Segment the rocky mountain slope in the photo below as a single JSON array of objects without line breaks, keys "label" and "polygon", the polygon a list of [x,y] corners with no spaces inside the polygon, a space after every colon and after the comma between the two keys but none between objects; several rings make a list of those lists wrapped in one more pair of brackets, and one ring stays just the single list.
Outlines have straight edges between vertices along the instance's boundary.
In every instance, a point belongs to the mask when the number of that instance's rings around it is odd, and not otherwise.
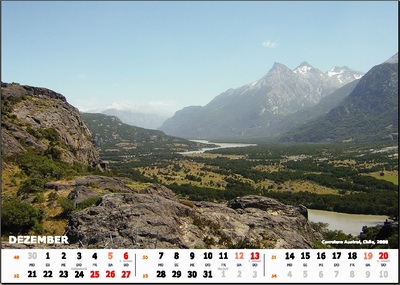
[{"label": "rocky mountain slope", "polygon": [[68,103],[64,96],[49,89],[16,84],[1,83],[2,149],[2,156],[7,158],[16,154],[25,152],[30,149],[55,156],[61,160],[71,164],[75,162],[87,165],[96,166],[99,162],[99,156],[92,142],[92,135],[86,123],[81,117],[77,109]]},{"label": "rocky mountain slope", "polygon": [[280,63],[275,63],[267,75],[259,80],[236,89],[230,89],[216,97],[204,107],[194,106],[182,109],[164,123],[160,128],[168,134],[185,137],[202,138],[264,135],[273,134],[274,130],[270,127],[277,124],[286,116],[308,107],[316,105],[321,99],[335,90],[361,77],[363,73],[352,70],[346,67],[336,67],[325,73],[311,66],[306,61],[293,70]]},{"label": "rocky mountain slope", "polygon": [[339,105],[340,102],[344,100],[354,89],[357,84],[358,84],[359,80],[354,80],[321,99],[318,104],[314,106],[305,108],[284,117],[280,121],[275,124],[269,127],[271,133],[277,134],[284,133],[298,128],[306,123],[326,114],[332,109]]},{"label": "rocky mountain slope", "polygon": [[290,141],[303,142],[334,141],[356,141],[360,142],[371,141],[398,140],[398,64],[397,53],[394,57],[383,63],[374,67],[363,76],[354,89],[340,104],[324,116],[303,126],[291,133],[284,136],[281,140]]},{"label": "rocky mountain slope", "polygon": [[2,235],[12,234],[48,234],[53,235],[61,230],[63,221],[58,216],[63,197],[58,193],[47,190],[46,183],[55,180],[65,179],[85,173],[101,171],[99,155],[92,141],[92,135],[86,123],[81,117],[77,109],[70,105],[62,95],[48,89],[23,85],[2,83],[1,88],[2,157],[1,226]]},{"label": "rocky mountain slope", "polygon": [[288,206],[269,198],[258,196],[248,196],[235,199],[226,204],[220,204],[208,202],[195,202],[178,199],[171,190],[159,185],[154,185],[143,190],[139,193],[111,194],[103,196],[96,206],[89,207],[78,213],[71,215],[68,224],[66,234],[71,242],[77,245],[81,243],[87,248],[304,248],[311,248],[314,240],[319,236],[312,229],[306,217],[307,209]]}]

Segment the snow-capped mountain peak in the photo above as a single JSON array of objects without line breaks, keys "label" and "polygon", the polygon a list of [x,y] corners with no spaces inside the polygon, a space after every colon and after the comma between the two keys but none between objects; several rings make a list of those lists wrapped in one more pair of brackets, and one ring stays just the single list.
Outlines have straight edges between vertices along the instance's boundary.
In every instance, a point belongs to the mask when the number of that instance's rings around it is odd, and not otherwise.
[{"label": "snow-capped mountain peak", "polygon": [[286,116],[316,105],[322,98],[331,94],[336,90],[346,84],[355,80],[354,73],[363,75],[346,67],[337,67],[330,70],[331,78],[327,74],[303,61],[296,69],[289,68],[283,64],[275,62],[272,67],[265,76],[240,87],[228,90],[218,95],[205,106],[194,109],[183,109],[166,121],[160,129],[172,135],[187,137],[218,137],[241,136],[257,134],[261,131],[268,133],[274,128],[274,124]]},{"label": "snow-capped mountain peak", "polygon": [[354,80],[360,79],[364,74],[363,72],[356,71],[346,66],[341,67],[337,66],[335,66],[326,72],[327,76],[333,80],[335,80],[335,79],[341,83],[348,83]]},{"label": "snow-capped mountain peak", "polygon": [[296,73],[305,74],[309,72],[309,71],[313,69],[313,67],[309,64],[306,62],[302,62],[298,67],[293,70]]},{"label": "snow-capped mountain peak", "polygon": [[345,72],[344,68],[338,67],[339,66],[335,66],[331,68],[327,73],[328,77],[330,77],[341,74]]}]

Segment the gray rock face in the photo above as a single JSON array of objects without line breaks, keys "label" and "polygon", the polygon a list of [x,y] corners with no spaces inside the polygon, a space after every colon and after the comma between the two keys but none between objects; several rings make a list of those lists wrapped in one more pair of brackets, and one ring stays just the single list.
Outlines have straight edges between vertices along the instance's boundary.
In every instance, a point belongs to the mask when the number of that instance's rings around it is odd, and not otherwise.
[{"label": "gray rock face", "polygon": [[64,96],[48,89],[21,85],[13,83],[12,84],[2,83],[1,87],[3,103],[8,107],[7,112],[2,118],[2,128],[4,135],[2,139],[3,145],[3,155],[8,156],[25,150],[25,144],[36,149],[46,150],[48,146],[44,143],[44,139],[40,134],[40,130],[53,129],[58,133],[60,141],[66,146],[61,155],[61,159],[69,163],[77,162],[93,166],[99,164],[99,156],[92,142],[92,135],[88,127],[76,108],[68,104]]},{"label": "gray rock face", "polygon": [[164,248],[183,248],[187,247],[181,238],[180,221],[179,217],[184,216],[189,216],[192,210],[190,208],[157,195],[135,194],[111,194],[103,197],[100,204],[96,207],[91,207],[81,212],[74,215],[70,218],[68,228],[66,233],[72,243],[80,241],[89,247],[103,248],[108,246],[114,248],[153,248],[157,246]]},{"label": "gray rock face", "polygon": [[71,180],[62,182],[58,181],[54,181],[46,183],[45,186],[46,189],[53,189],[57,191],[62,190],[67,190],[69,189],[78,190],[78,192],[85,192],[89,188],[95,188],[101,190],[106,190],[102,193],[116,192],[123,193],[132,193],[133,189],[125,185],[123,178],[118,178],[102,176],[92,175],[87,176],[81,176]]},{"label": "gray rock face", "polygon": [[174,192],[168,188],[162,185],[158,184],[157,184],[152,185],[152,186],[145,188],[143,192],[149,194],[158,195],[165,198],[172,200],[178,201],[178,200]]},{"label": "gray rock face", "polygon": [[88,175],[90,176],[85,176],[77,177],[75,180],[75,184],[78,185],[89,186],[93,185],[97,188],[104,190],[109,190],[113,192],[132,192],[132,189],[130,187],[126,186],[123,180],[118,178],[102,176],[92,175]]},{"label": "gray rock face", "polygon": [[82,242],[88,248],[255,248],[311,248],[315,235],[309,223],[297,207],[285,205],[269,198],[258,196],[249,196],[235,199],[227,204],[229,205],[207,202],[179,201],[176,196],[171,194],[167,188],[155,185],[145,190],[152,194],[144,193],[140,194],[134,193],[105,195],[98,206],[93,206],[71,216],[68,223],[66,234],[71,242],[76,243]]},{"label": "gray rock face", "polygon": [[291,216],[294,215],[298,215],[298,209],[292,206],[289,206],[281,203],[276,200],[269,198],[257,196],[252,195],[234,199],[229,202],[228,206],[233,209],[240,209],[253,208],[268,212],[270,211],[277,212],[281,212]]},{"label": "gray rock face", "polygon": [[92,190],[84,186],[77,186],[72,190],[68,196],[68,200],[69,199],[75,202],[75,204],[79,204],[87,199],[91,198],[98,197],[98,194]]}]

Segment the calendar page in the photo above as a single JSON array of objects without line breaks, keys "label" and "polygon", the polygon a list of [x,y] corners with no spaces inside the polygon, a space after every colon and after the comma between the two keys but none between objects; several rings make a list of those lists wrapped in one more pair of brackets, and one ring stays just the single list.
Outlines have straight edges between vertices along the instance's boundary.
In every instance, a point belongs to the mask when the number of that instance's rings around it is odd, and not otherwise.
[{"label": "calendar page", "polygon": [[1,197],[0,284],[7,284],[292,284],[399,284],[398,87],[398,1],[16,1],[1,1]]},{"label": "calendar page", "polygon": [[116,283],[186,283],[190,282],[201,283],[304,283],[398,283],[398,250],[319,250],[315,249],[305,250],[297,250],[272,249],[268,250],[230,249],[222,250],[180,249],[116,250],[72,249],[67,250],[55,249],[51,250],[43,249],[34,250],[3,250],[2,265],[3,270],[2,275],[4,283]]}]

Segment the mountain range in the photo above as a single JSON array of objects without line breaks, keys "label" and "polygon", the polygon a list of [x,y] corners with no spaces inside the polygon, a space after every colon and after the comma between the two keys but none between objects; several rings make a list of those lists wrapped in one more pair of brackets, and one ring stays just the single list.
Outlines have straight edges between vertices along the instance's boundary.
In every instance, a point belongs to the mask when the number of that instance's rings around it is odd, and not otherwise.
[{"label": "mountain range", "polygon": [[396,54],[385,62],[372,68],[362,77],[354,88],[352,92],[326,114],[311,122],[309,122],[290,133],[284,135],[279,139],[283,141],[306,142],[328,142],[332,141],[339,142],[347,142],[354,141],[358,142],[371,141],[398,140],[398,55]]},{"label": "mountain range", "polygon": [[176,112],[174,116],[165,121],[159,129],[171,135],[190,138],[212,138],[269,136],[277,133],[277,127],[287,116],[316,105],[324,98],[339,88],[362,77],[363,73],[351,69],[347,67],[335,67],[324,73],[304,61],[296,68],[292,70],[281,63],[275,63],[265,76],[256,81],[235,89],[229,89],[216,97],[204,107],[198,106],[190,106]]}]

